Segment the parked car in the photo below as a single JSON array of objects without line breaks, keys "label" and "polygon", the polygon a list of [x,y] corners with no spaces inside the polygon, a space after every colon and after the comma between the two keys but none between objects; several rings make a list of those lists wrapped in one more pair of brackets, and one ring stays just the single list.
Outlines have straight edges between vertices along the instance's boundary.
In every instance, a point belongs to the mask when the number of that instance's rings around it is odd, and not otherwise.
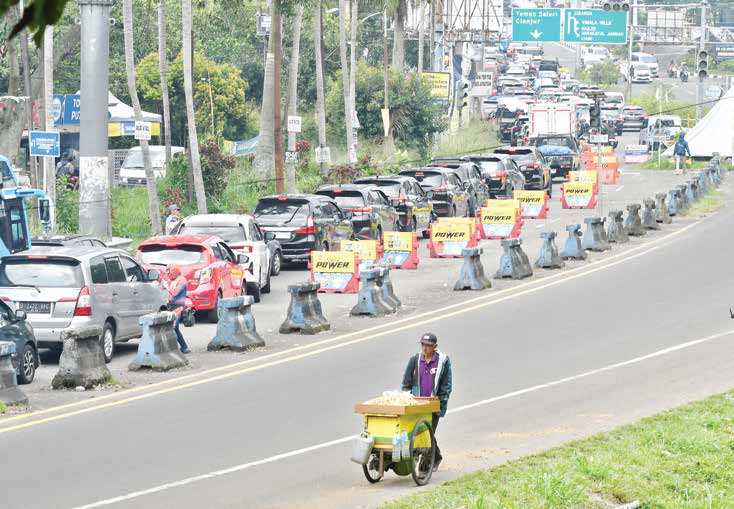
[{"label": "parked car", "polygon": [[5,302],[0,301],[0,341],[7,341],[15,344],[15,352],[12,356],[11,361],[17,375],[18,384],[28,384],[32,382],[39,364],[38,347],[32,327],[27,322],[27,316],[24,310],[13,311]]},{"label": "parked car", "polygon": [[481,170],[477,164],[469,160],[462,158],[446,158],[436,157],[431,160],[430,166],[435,166],[447,168],[454,170],[459,177],[469,194],[469,214],[474,216],[479,208],[484,204],[489,197],[489,190],[482,176]]},{"label": "parked car", "polygon": [[400,231],[399,215],[388,197],[379,187],[368,184],[346,184],[342,185],[329,185],[321,186],[315,194],[332,198],[342,211],[350,215],[355,237],[359,239],[381,239],[384,231]]},{"label": "parked car", "polygon": [[458,176],[452,169],[433,167],[407,169],[400,172],[400,175],[416,178],[431,201],[433,210],[436,215],[442,217],[466,217],[469,213],[469,195]]},{"label": "parked car", "polygon": [[482,173],[482,177],[488,187],[490,199],[499,197],[512,198],[514,190],[523,190],[525,187],[525,178],[516,163],[509,155],[503,154],[485,154],[487,155],[466,156],[464,157],[478,164]]},{"label": "parked car", "polygon": [[102,328],[101,342],[105,359],[108,363],[113,357],[116,342],[123,342],[140,336],[142,331],[138,321],[140,316],[164,309],[168,300],[167,293],[158,286],[159,271],[145,269],[124,251],[108,248],[74,246],[70,247],[35,247],[27,251],[4,257],[0,262],[0,294],[5,302],[10,302],[16,314],[20,311],[26,313],[28,323],[32,326],[39,346],[60,350],[62,346],[61,331],[92,325]]},{"label": "parked car", "polygon": [[246,254],[249,259],[248,267],[245,271],[246,292],[259,300],[261,292],[268,293],[270,289],[271,265],[271,256],[266,241],[275,237],[273,233],[263,233],[251,215],[227,214],[201,214],[189,216],[181,220],[172,233],[176,235],[196,235],[201,234],[220,237],[236,254]]},{"label": "parked car", "polygon": [[551,170],[545,158],[537,147],[529,146],[495,148],[494,153],[499,154],[507,154],[517,163],[526,180],[526,189],[545,190],[549,197],[552,196],[552,185]]},{"label": "parked car", "polygon": [[354,238],[354,232],[350,218],[339,208],[333,200],[323,195],[307,194],[284,194],[260,198],[253,214],[259,226],[266,232],[272,232],[280,243],[284,262],[309,262],[310,252],[316,250],[327,250],[340,241]]},{"label": "parked car", "polygon": [[432,203],[416,178],[397,175],[391,176],[375,176],[356,179],[354,183],[376,185],[389,197],[399,216],[399,226],[402,231],[411,231],[421,233],[425,235],[433,219]]},{"label": "parked car", "polygon": [[638,130],[646,128],[648,124],[648,118],[647,114],[643,108],[639,106],[627,105],[622,108],[623,126],[624,130]]},{"label": "parked car", "polygon": [[[131,148],[127,153],[119,171],[119,180],[122,185],[146,185],[147,181],[145,171],[142,149],[139,145]],[[161,145],[149,145],[149,150],[151,166],[156,179],[164,178],[166,174],[165,151],[165,146]],[[183,157],[185,153],[184,147],[172,146],[171,151],[173,158]]]},{"label": "parked car", "polygon": [[55,234],[53,235],[32,237],[31,242],[32,246],[83,246],[106,247],[108,246],[101,240],[92,236],[77,234]]},{"label": "parked car", "polygon": [[[241,254],[237,256],[220,237],[204,234],[160,236],[150,238],[139,245],[137,251],[137,257],[146,267],[162,269],[172,264],[177,264],[188,283],[187,296],[196,312],[206,313],[208,320],[213,323],[218,322],[218,303],[220,299],[242,295],[246,291],[245,268],[251,263],[247,255]],[[257,303],[260,299],[260,292],[256,291],[251,295]],[[271,288],[262,288],[262,293],[268,293]]]}]

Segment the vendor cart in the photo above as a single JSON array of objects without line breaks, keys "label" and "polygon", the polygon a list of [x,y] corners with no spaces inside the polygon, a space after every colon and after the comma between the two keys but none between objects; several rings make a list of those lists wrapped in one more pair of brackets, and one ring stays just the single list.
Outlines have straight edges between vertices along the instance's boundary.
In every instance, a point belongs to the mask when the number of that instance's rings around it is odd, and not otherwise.
[{"label": "vendor cart", "polygon": [[[387,405],[363,403],[355,405],[355,412],[364,415],[364,430],[359,439],[362,446],[368,449],[358,462],[362,463],[365,476],[370,483],[377,483],[383,478],[385,471],[392,469],[397,475],[404,476],[411,475],[416,484],[421,486],[427,484],[430,480],[435,462],[436,443],[432,426],[432,414],[440,411],[440,403],[436,397],[416,398],[422,403],[410,405]],[[395,438],[407,437],[408,445],[398,459],[394,458]]]}]

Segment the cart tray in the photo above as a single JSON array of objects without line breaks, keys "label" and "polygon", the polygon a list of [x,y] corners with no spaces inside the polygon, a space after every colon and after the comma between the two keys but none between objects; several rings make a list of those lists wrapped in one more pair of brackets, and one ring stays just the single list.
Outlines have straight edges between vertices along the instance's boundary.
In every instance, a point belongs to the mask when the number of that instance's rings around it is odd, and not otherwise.
[{"label": "cart tray", "polygon": [[355,405],[355,412],[360,414],[381,415],[404,415],[427,414],[435,413],[440,411],[440,403],[438,398],[432,397],[427,398],[416,398],[425,402],[423,404],[413,405],[387,405],[360,403]]}]

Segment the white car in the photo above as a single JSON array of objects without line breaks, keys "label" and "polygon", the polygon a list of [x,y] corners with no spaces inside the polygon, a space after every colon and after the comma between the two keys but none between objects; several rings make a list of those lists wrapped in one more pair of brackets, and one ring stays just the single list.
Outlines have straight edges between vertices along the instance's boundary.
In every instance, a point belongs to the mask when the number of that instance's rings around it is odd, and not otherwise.
[{"label": "white car", "polygon": [[634,52],[631,59],[632,65],[636,67],[640,64],[646,66],[649,70],[652,78],[658,78],[659,68],[658,62],[656,56],[647,53],[639,52]]},{"label": "white car", "polygon": [[[145,174],[144,164],[142,150],[141,146],[131,147],[127,153],[119,172],[119,180],[122,185],[146,185],[147,181]],[[149,150],[151,166],[156,179],[164,178],[166,173],[165,156],[165,146],[161,145],[150,145]],[[184,156],[185,151],[184,147],[172,146],[171,151],[173,158]]]},{"label": "white car", "polygon": [[239,214],[202,214],[185,217],[174,229],[174,235],[203,234],[209,234],[219,236],[237,254],[245,254],[249,259],[249,267],[245,267],[246,290],[248,295],[252,295],[257,303],[260,299],[261,292],[268,293],[270,288],[271,266],[271,258],[267,243],[274,234],[262,232],[251,215]]}]

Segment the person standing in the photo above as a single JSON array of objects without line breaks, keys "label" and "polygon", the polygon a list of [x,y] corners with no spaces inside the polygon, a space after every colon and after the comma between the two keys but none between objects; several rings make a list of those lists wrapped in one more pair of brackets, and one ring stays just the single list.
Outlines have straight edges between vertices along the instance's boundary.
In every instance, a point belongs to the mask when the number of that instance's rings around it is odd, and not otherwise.
[{"label": "person standing", "polygon": [[176,227],[180,223],[181,219],[181,215],[179,205],[173,204],[168,207],[169,214],[166,218],[165,225],[165,231],[166,235],[171,235]]},{"label": "person standing", "polygon": [[[437,335],[427,331],[420,337],[421,352],[413,356],[409,360],[404,373],[402,384],[402,390],[411,392],[414,396],[424,397],[437,396],[440,402],[440,411],[432,415],[432,427],[435,434],[440,418],[445,416],[448,402],[452,389],[452,372],[450,358],[438,349]],[[434,466],[435,472],[442,460],[440,449],[436,441],[436,454]]]},{"label": "person standing", "polygon": [[187,292],[187,280],[183,276],[179,267],[175,264],[171,264],[166,267],[168,279],[167,287],[169,296],[168,310],[173,312],[176,316],[174,329],[176,334],[179,347],[182,353],[186,354],[191,353],[180,329],[186,302]]},{"label": "person standing", "polygon": [[683,162],[684,169],[681,171],[681,159],[687,156],[691,158],[691,154],[688,142],[685,139],[685,133],[680,133],[679,137],[674,146],[674,155],[676,162],[676,168],[675,173],[679,175],[685,170],[685,159]]}]

